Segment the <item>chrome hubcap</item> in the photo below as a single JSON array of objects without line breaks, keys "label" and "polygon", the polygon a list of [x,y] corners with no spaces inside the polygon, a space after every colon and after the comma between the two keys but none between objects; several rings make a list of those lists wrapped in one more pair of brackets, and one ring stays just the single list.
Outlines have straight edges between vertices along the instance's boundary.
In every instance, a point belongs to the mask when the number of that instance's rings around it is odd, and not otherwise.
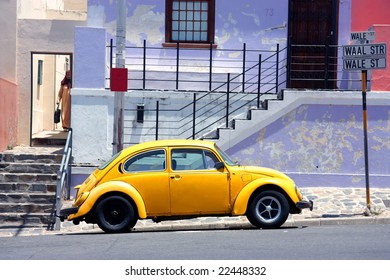
[{"label": "chrome hubcap", "polygon": [[256,213],[259,219],[263,222],[267,223],[271,223],[277,219],[280,216],[281,212],[281,205],[279,201],[273,197],[271,196],[265,196],[259,200],[256,206]]}]

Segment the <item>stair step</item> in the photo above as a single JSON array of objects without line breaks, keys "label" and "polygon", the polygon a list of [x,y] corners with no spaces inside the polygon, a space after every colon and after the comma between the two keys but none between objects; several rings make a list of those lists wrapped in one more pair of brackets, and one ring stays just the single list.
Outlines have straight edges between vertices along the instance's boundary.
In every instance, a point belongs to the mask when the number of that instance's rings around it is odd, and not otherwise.
[{"label": "stair step", "polygon": [[0,155],[0,162],[14,162],[47,163],[61,163],[63,152],[64,151],[63,147],[30,147],[18,146],[10,150],[3,151]]},{"label": "stair step", "polygon": [[56,182],[52,181],[54,182],[48,183],[17,183],[13,182],[5,183],[0,183],[0,192],[4,193],[19,192],[27,192],[31,193],[38,192],[44,193],[48,192],[51,193],[55,193],[56,189]]},{"label": "stair step", "polygon": [[14,162],[0,162],[0,172],[13,173],[39,173],[52,174],[56,174],[57,172],[60,168],[60,164],[56,163],[36,163]]},{"label": "stair step", "polygon": [[0,193],[0,203],[12,203],[17,204],[26,203],[47,204],[51,205],[56,202],[55,201],[55,193],[18,193],[15,192],[11,193]]},{"label": "stair step", "polygon": [[9,152],[7,153],[0,154],[0,162],[15,162],[34,163],[61,163],[62,158],[62,154],[40,154],[12,153]]},{"label": "stair step", "polygon": [[25,226],[37,227],[41,227],[44,225],[51,225],[55,223],[55,215],[50,214],[36,213],[0,213],[0,221],[1,227],[11,227],[20,226],[27,227]]},{"label": "stair step", "polygon": [[[55,206],[54,202],[48,203],[30,203],[26,202],[28,203],[0,203],[0,213],[18,213],[18,214],[22,213],[26,214],[37,213],[45,214],[47,215],[55,212]],[[54,197],[53,196],[52,201],[54,201]]]},{"label": "stair step", "polygon": [[18,229],[30,227],[37,228],[45,227],[49,229],[52,228],[55,222],[56,202],[56,193],[57,175],[62,159],[63,151],[63,147],[16,147],[13,150],[5,151],[0,154],[0,230],[3,228],[13,228]]},{"label": "stair step", "polygon": [[65,146],[67,139],[53,138],[36,138],[32,139],[32,145],[35,146],[45,146],[49,145],[54,146]]},{"label": "stair step", "polygon": [[24,173],[0,173],[0,182],[17,183],[51,183],[55,182],[57,178],[57,174],[44,174]]}]

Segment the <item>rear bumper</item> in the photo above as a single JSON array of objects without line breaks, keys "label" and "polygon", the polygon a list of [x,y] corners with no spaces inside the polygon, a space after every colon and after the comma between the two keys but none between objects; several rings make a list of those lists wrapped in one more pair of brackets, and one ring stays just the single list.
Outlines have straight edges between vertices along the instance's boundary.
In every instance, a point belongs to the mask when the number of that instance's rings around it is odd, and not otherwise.
[{"label": "rear bumper", "polygon": [[78,212],[78,207],[73,207],[69,208],[65,208],[60,210],[60,214],[59,217],[61,221],[63,221],[67,219],[69,215],[74,214]]},{"label": "rear bumper", "polygon": [[313,210],[313,206],[314,204],[312,200],[306,201],[307,200],[303,200],[296,203],[296,208],[301,209],[305,209],[309,208],[311,212]]}]

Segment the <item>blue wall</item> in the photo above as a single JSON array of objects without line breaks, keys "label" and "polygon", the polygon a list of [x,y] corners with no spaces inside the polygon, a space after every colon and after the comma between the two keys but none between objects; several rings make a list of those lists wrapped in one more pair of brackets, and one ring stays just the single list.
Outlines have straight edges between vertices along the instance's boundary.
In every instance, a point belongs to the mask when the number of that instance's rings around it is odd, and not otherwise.
[{"label": "blue wall", "polygon": [[[269,167],[288,173],[300,183],[306,187],[318,186],[355,187],[365,187],[364,175],[365,171],[363,125],[361,106],[345,105],[302,105],[265,128],[258,131],[254,131],[252,135],[227,151],[231,155],[243,165],[257,165]],[[372,178],[371,187],[390,187],[390,129],[390,110],[388,106],[368,106],[368,140],[369,170]]]},{"label": "blue wall", "polygon": [[[222,48],[241,48],[243,43],[247,43],[249,48],[269,50],[275,47],[276,43],[286,44],[287,38],[288,0],[280,0],[276,1],[270,0],[216,0],[215,31],[216,44]],[[148,45],[156,45],[161,46],[165,39],[165,1],[161,0],[133,0],[127,2],[127,35],[128,45],[142,46],[144,38]],[[111,36],[115,37],[117,7],[116,6],[116,1],[94,0],[88,0],[88,26],[104,27]]]}]

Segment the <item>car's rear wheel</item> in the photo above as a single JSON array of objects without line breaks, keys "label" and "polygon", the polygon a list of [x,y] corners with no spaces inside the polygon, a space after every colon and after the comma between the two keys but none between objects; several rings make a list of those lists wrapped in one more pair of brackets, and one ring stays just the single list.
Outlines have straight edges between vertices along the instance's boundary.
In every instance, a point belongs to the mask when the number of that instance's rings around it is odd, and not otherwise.
[{"label": "car's rear wheel", "polygon": [[108,233],[115,233],[128,232],[131,228],[135,226],[137,219],[136,213],[132,204],[126,199],[120,196],[111,196],[105,198],[99,202],[96,208],[96,212],[97,222],[98,226],[104,231]]},{"label": "car's rear wheel", "polygon": [[289,204],[285,196],[279,192],[270,190],[271,191],[265,191],[258,194],[254,197],[249,206],[247,212],[247,217],[251,224],[259,228],[269,229],[274,228],[279,228],[287,220],[289,213]]}]

